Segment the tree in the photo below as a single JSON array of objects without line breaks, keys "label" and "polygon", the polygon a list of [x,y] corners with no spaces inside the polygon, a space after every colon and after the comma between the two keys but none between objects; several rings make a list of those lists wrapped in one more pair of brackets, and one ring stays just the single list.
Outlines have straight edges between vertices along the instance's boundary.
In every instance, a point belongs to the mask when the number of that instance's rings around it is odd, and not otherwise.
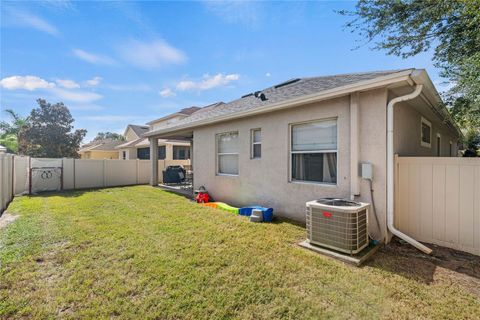
[{"label": "tree", "polygon": [[[449,102],[455,107],[451,110],[457,118],[461,115],[464,125],[469,125],[465,132],[471,129],[479,131],[478,116],[480,112],[480,1],[476,0],[361,0],[357,3],[355,11],[339,11],[344,15],[350,15],[354,17],[346,26],[366,38],[367,42],[376,41],[374,48],[385,50],[390,54],[406,58],[434,48],[434,64],[442,70],[441,75],[454,83],[454,87],[448,92]],[[463,99],[459,102],[462,106],[461,114],[455,112],[456,99]]]},{"label": "tree", "polygon": [[94,141],[103,140],[107,140],[124,141],[125,139],[126,138],[122,135],[117,133],[107,132],[99,132],[95,138],[93,139]]},{"label": "tree", "polygon": [[6,121],[0,121],[0,145],[7,147],[7,152],[14,153],[18,152],[18,135],[21,129],[26,124],[27,118],[22,117],[11,109],[6,109],[5,112],[11,117],[12,121],[11,123]]},{"label": "tree", "polygon": [[47,157],[51,158],[70,157],[79,157],[77,152],[81,142],[86,134],[86,130],[82,129],[73,131],[73,125],[74,120],[66,106],[62,103],[51,104],[42,99],[37,99],[39,107],[32,110],[25,125],[21,130],[19,134],[19,152],[26,155],[37,157]]},{"label": "tree", "polygon": [[13,134],[0,133],[0,145],[6,147],[8,153],[16,153],[18,150],[18,143],[17,136]]}]

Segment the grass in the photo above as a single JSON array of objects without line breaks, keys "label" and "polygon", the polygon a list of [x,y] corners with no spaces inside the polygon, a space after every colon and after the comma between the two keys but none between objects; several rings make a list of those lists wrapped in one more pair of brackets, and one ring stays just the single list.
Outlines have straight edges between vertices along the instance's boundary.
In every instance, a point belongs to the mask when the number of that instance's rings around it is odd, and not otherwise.
[{"label": "grass", "polygon": [[452,281],[430,283],[395,271],[395,257],[381,252],[368,266],[358,268],[330,259],[298,247],[296,243],[305,238],[305,228],[285,221],[268,224],[255,224],[242,217],[218,210],[199,206],[181,197],[147,186],[136,186],[41,196],[16,198],[7,211],[21,216],[0,233],[0,318],[98,318],[223,319],[236,318],[240,319],[379,318],[475,318],[480,314],[480,300]]}]

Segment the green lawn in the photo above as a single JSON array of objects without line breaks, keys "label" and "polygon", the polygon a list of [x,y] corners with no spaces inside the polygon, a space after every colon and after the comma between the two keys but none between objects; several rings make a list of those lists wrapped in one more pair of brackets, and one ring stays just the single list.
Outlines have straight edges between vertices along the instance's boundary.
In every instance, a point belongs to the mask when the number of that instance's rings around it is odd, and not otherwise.
[{"label": "green lawn", "polygon": [[221,319],[236,318],[240,319],[377,318],[472,318],[480,316],[480,298],[452,279],[429,281],[421,274],[409,273],[409,263],[384,248],[364,267],[356,268],[300,248],[296,244],[305,237],[305,229],[286,220],[270,224],[255,224],[242,217],[226,212],[199,206],[181,197],[147,186],[130,187],[16,198],[7,211],[21,216],[5,229],[0,230],[0,318],[100,318]]}]

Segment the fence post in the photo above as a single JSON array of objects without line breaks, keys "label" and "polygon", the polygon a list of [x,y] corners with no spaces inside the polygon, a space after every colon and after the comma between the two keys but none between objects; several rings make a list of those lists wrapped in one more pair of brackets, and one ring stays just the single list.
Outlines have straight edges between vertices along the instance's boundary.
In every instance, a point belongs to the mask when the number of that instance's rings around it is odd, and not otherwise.
[{"label": "fence post", "polygon": [[2,214],[5,208],[4,205],[4,180],[6,180],[4,177],[4,164],[3,166],[5,154],[0,148],[0,215]]},{"label": "fence post", "polygon": [[107,178],[106,169],[107,165],[106,163],[106,159],[104,159],[103,162],[103,186],[106,187],[107,185]]},{"label": "fence post", "polygon": [[136,162],[136,185],[140,184],[139,183],[139,160],[137,157]]},{"label": "fence post", "polygon": [[73,158],[73,190],[77,189],[76,188],[76,173],[75,160],[77,159]]}]

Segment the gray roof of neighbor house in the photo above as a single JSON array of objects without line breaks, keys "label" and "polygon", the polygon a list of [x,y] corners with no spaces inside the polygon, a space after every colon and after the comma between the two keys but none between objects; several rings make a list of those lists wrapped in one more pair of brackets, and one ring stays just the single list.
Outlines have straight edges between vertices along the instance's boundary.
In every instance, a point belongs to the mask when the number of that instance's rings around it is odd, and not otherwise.
[{"label": "gray roof of neighbor house", "polygon": [[122,141],[116,140],[100,140],[98,141],[94,141],[82,146],[79,151],[80,152],[91,151],[95,150],[96,151],[116,151],[115,147],[126,142]]},{"label": "gray roof of neighbor house", "polygon": [[236,113],[285,101],[307,95],[349,85],[368,80],[370,80],[412,69],[403,69],[401,70],[379,71],[371,72],[344,74],[316,77],[300,78],[292,79],[265,89],[247,94],[236,100],[226,103],[219,103],[210,105],[200,109],[189,116],[171,125],[164,128],[148,132],[145,136],[153,135],[157,131],[163,131],[169,128],[173,128],[189,124],[193,125],[197,122],[204,120]]},{"label": "gray roof of neighbor house", "polygon": [[171,118],[177,116],[189,116],[197,111],[201,109],[201,107],[194,106],[190,107],[184,108],[179,111],[165,116],[151,121],[146,124],[153,124],[157,122]]},{"label": "gray roof of neighbor house", "polygon": [[127,126],[127,130],[129,126],[139,138],[140,137],[149,130],[149,126],[145,125],[138,125],[130,124]]},{"label": "gray roof of neighbor house", "polygon": [[202,108],[195,106],[193,106],[191,107],[181,109],[179,112],[176,113],[187,115],[190,115],[195,112],[199,110],[200,109]]}]

